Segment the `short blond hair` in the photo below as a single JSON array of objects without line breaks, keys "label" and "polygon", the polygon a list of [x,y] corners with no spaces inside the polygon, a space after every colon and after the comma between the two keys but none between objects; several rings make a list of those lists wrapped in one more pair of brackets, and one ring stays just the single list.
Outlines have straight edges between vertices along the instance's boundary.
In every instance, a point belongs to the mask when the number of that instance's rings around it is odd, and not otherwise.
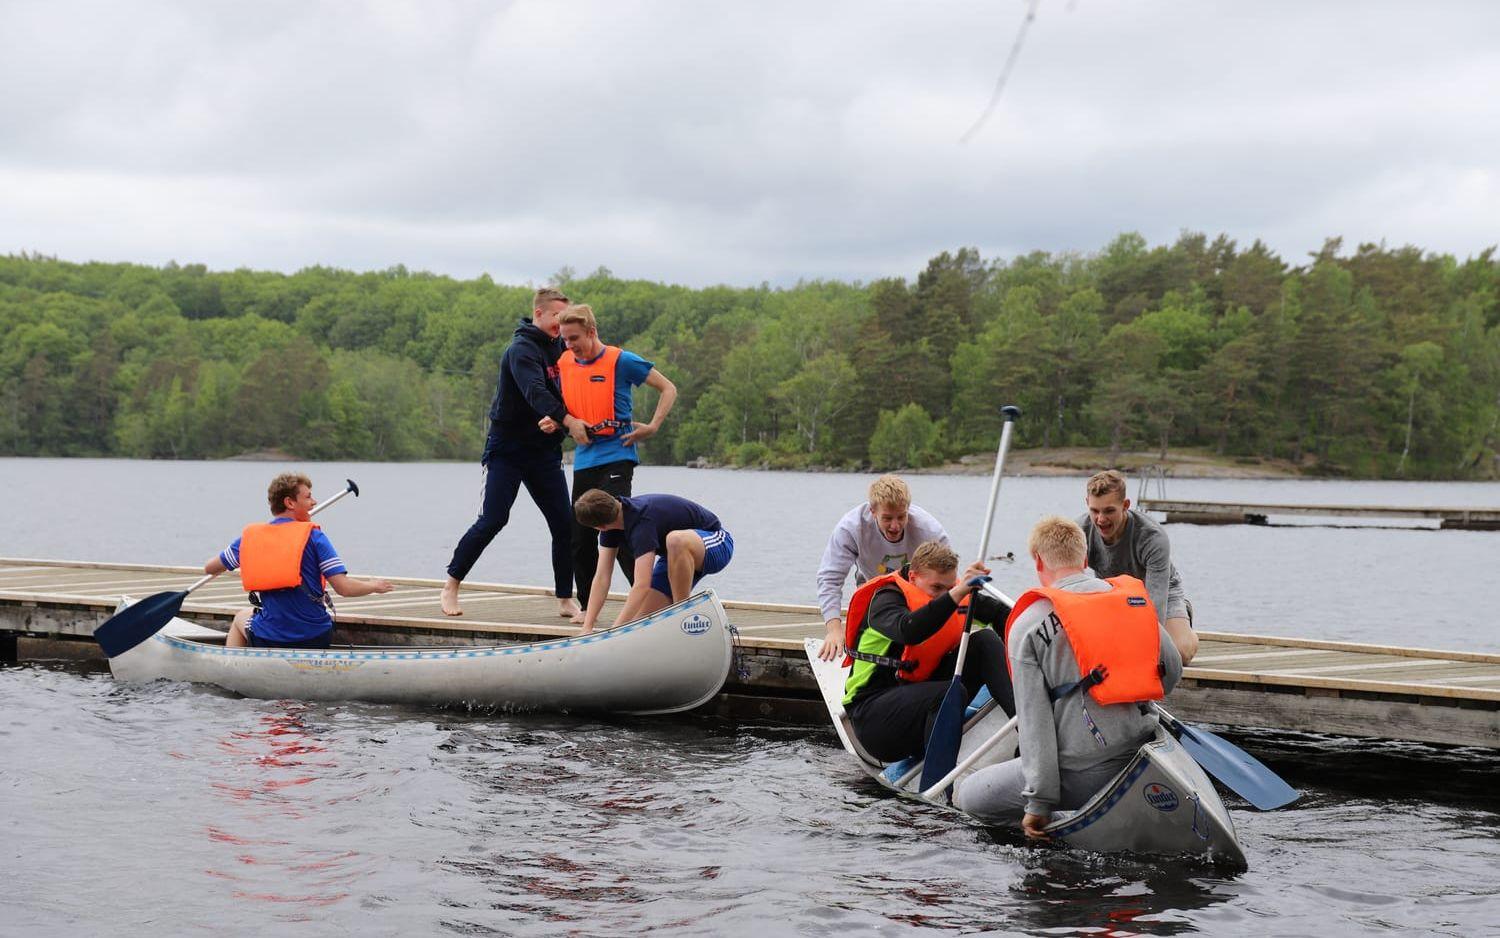
[{"label": "short blond hair", "polygon": [[567,307],[559,314],[558,322],[562,325],[574,324],[583,326],[588,332],[597,332],[597,322],[591,306],[587,304],[575,304]]},{"label": "short blond hair", "polygon": [[1083,531],[1073,520],[1057,515],[1049,515],[1037,522],[1030,533],[1028,540],[1028,551],[1034,556],[1039,557],[1047,569],[1063,569],[1087,565],[1087,545]]},{"label": "short blond hair", "polygon": [[613,523],[622,514],[622,505],[615,497],[600,489],[591,489],[581,494],[574,504],[574,514],[579,524],[591,528],[597,528]]},{"label": "short blond hair", "polygon": [[1099,472],[1089,478],[1086,484],[1086,492],[1088,496],[1101,497],[1117,493],[1122,499],[1126,497],[1127,489],[1126,477],[1121,473],[1112,469]]},{"label": "short blond hair", "polygon": [[267,496],[270,509],[273,514],[279,514],[288,510],[284,502],[286,498],[294,498],[298,497],[300,486],[306,486],[311,490],[312,484],[310,478],[304,474],[293,472],[283,472],[274,478],[268,487]]},{"label": "short blond hair", "polygon": [[535,291],[533,302],[533,310],[542,310],[546,303],[558,301],[569,303],[569,298],[560,290],[551,286],[539,288]]},{"label": "short blond hair", "polygon": [[952,549],[937,541],[923,542],[913,553],[909,565],[912,571],[922,570],[938,573],[945,573],[958,569],[958,556]]},{"label": "short blond hair", "polygon": [[869,504],[873,507],[882,505],[901,510],[909,508],[911,501],[909,487],[900,477],[893,474],[888,474],[880,477],[871,483],[868,492]]}]

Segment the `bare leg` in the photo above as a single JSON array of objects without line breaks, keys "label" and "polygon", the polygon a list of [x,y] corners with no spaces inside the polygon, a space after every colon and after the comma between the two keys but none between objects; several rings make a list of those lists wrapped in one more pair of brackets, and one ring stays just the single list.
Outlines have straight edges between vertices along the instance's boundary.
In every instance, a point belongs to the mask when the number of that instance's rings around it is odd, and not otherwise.
[{"label": "bare leg", "polygon": [[449,575],[446,580],[441,593],[441,607],[444,614],[450,616],[459,616],[463,614],[460,606],[458,597],[461,581]]},{"label": "bare leg", "polygon": [[245,626],[253,615],[254,609],[243,609],[235,615],[226,639],[226,648],[237,648],[248,647],[249,643],[245,631]]},{"label": "bare leg", "polygon": [[671,604],[671,599],[655,589],[647,591],[647,597],[638,612],[637,618],[642,618],[660,610]]},{"label": "bare leg", "polygon": [[668,577],[672,590],[672,602],[681,602],[688,597],[692,589],[694,573],[703,568],[705,557],[705,547],[701,538],[693,530],[680,530],[669,533],[666,540]]},{"label": "bare leg", "polygon": [[1196,654],[1199,642],[1198,637],[1190,625],[1190,620],[1186,618],[1168,618],[1164,624],[1164,628],[1181,655],[1183,664],[1187,665]]}]

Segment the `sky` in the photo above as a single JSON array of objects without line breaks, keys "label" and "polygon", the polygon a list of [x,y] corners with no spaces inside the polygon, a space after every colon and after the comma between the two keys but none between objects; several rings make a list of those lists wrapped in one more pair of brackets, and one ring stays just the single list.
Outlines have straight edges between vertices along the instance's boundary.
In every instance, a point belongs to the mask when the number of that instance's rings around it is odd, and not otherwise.
[{"label": "sky", "polygon": [[1029,6],[1021,0],[542,2],[102,2],[0,0],[0,254],[27,251],[73,260],[202,263],[214,269],[406,268],[511,283],[542,283],[562,267],[699,286],[913,277],[935,253],[968,245],[999,259],[1036,250],[1096,252],[1124,230],[1170,244],[1184,229],[1264,242],[1296,264],[1333,235],[1468,257],[1500,241],[1500,3],[1042,0],[996,108],[967,142],[960,140],[984,111]]}]

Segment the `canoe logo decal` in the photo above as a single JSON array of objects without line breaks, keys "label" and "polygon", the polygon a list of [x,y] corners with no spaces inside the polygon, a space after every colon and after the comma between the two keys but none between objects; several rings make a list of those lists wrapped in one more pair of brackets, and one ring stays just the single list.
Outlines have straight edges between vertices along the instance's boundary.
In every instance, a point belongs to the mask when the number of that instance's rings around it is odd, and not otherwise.
[{"label": "canoe logo decal", "polygon": [[700,614],[694,614],[684,620],[681,624],[681,628],[686,634],[693,635],[699,635],[707,632],[711,627],[711,620],[707,617]]},{"label": "canoe logo decal", "polygon": [[1144,787],[1143,792],[1144,799],[1154,808],[1165,813],[1173,811],[1179,806],[1179,799],[1176,793],[1168,787],[1159,783],[1150,783]]}]

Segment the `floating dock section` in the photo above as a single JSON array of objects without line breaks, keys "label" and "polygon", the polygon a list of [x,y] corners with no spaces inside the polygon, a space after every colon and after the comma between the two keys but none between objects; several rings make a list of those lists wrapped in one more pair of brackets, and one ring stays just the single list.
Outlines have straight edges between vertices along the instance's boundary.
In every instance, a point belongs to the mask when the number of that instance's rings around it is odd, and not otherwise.
[{"label": "floating dock section", "polygon": [[1203,524],[1244,524],[1267,525],[1272,516],[1287,516],[1333,518],[1362,518],[1392,520],[1423,520],[1438,521],[1442,529],[1500,530],[1500,508],[1359,506],[1353,505],[1262,504],[1158,499],[1138,499],[1134,507],[1146,511],[1165,513],[1167,522]]},{"label": "floating dock section", "polygon": [[[1500,655],[1204,632],[1197,656],[1168,702],[1178,717],[1229,727],[1248,727],[1500,749]],[[0,658],[102,657],[91,632],[112,614],[120,597],[183,589],[202,573],[199,568],[8,559],[0,558]],[[572,634],[577,629],[559,618],[549,589],[536,587],[465,584],[463,617],[444,617],[439,606],[440,580],[389,577],[398,589],[388,594],[338,600],[336,639],[354,644],[435,645],[533,641]],[[827,716],[801,646],[805,637],[822,635],[823,625],[816,606],[723,601],[737,635],[737,660],[723,694],[712,707],[722,714],[823,726]],[[236,577],[227,574],[187,597],[182,616],[204,624],[225,626],[246,601]],[[608,622],[623,594],[613,594],[603,619]]]}]

